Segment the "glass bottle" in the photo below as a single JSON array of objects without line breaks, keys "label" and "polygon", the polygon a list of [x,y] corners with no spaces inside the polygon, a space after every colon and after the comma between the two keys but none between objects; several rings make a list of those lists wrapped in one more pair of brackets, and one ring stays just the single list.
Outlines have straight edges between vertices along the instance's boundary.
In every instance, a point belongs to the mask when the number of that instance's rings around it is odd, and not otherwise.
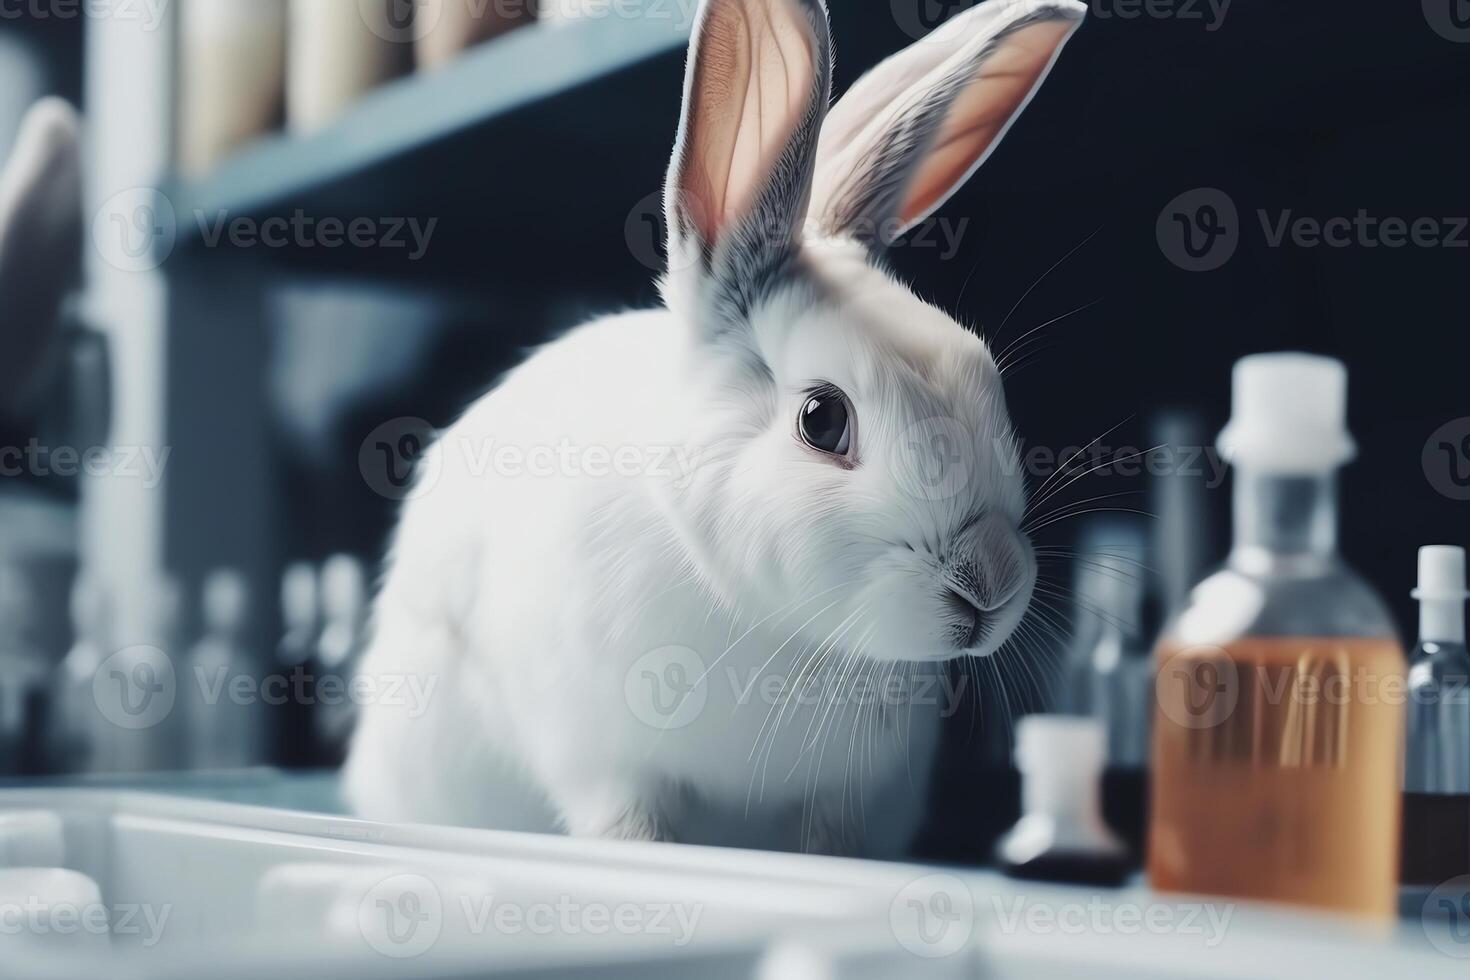
[{"label": "glass bottle", "polygon": [[1150,709],[1153,690],[1151,647],[1154,636],[1146,612],[1151,590],[1145,529],[1133,522],[1117,520],[1112,533],[1114,549],[1097,553],[1093,560],[1099,575],[1098,588],[1091,600],[1100,623],[1091,654],[1091,714],[1103,724],[1106,741],[1105,765],[1101,777],[1101,804],[1108,826],[1126,842],[1132,855],[1141,862],[1147,818]]},{"label": "glass bottle", "polygon": [[243,768],[260,764],[264,745],[262,704],[259,698],[258,678],[259,662],[248,640],[251,604],[248,583],[241,573],[231,568],[213,571],[204,582],[201,601],[204,634],[189,652],[185,711],[190,768],[211,770]]},{"label": "glass bottle", "polygon": [[311,672],[321,630],[320,592],[317,568],[310,563],[300,562],[289,566],[283,574],[280,599],[284,631],[276,650],[276,667],[287,680],[287,696],[277,712],[277,761],[288,767],[310,766],[314,760],[312,743],[313,705]]},{"label": "glass bottle", "polygon": [[349,694],[360,656],[366,643],[369,608],[365,571],[361,562],[351,555],[335,555],[323,564],[320,581],[322,618],[315,665],[317,700],[314,707],[313,726],[318,765],[334,766],[342,764],[356,720],[356,705]]},{"label": "glass bottle", "polygon": [[1408,677],[1407,747],[1404,774],[1402,877],[1404,884],[1434,886],[1461,875],[1470,875],[1470,653],[1467,649],[1463,607],[1467,596],[1464,549],[1450,546],[1429,546],[1419,550],[1417,599],[1420,603],[1419,642],[1411,656]]},{"label": "glass bottle", "polygon": [[1398,877],[1399,782],[1403,737],[1403,653],[1385,603],[1340,558],[1337,548],[1336,470],[1352,458],[1356,449],[1346,429],[1346,370],[1334,360],[1298,353],[1247,357],[1235,366],[1233,418],[1221,436],[1220,448],[1234,469],[1234,544],[1225,567],[1194,588],[1188,607],[1167,628],[1156,651],[1156,715],[1148,869],[1154,886],[1161,889],[1301,904],[1386,919],[1394,915]]}]

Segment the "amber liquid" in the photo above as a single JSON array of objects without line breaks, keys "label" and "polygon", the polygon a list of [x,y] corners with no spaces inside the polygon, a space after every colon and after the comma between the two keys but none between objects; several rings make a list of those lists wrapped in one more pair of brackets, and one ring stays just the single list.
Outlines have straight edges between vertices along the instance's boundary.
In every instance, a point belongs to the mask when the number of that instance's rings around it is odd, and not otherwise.
[{"label": "amber liquid", "polygon": [[1240,639],[1223,647],[1181,645],[1167,638],[1159,646],[1148,871],[1153,885],[1159,889],[1301,904],[1385,919],[1395,915],[1399,853],[1400,773],[1404,722],[1404,653],[1393,640],[1269,637]]}]

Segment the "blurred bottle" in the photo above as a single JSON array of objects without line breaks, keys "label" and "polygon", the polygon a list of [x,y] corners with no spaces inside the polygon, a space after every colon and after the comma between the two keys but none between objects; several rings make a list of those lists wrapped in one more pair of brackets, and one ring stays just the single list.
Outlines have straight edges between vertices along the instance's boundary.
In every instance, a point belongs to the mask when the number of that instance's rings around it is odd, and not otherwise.
[{"label": "blurred bottle", "polygon": [[246,580],[239,572],[226,569],[213,572],[205,581],[202,596],[203,635],[189,653],[187,675],[182,686],[187,693],[185,714],[190,767],[197,769],[223,769],[247,767],[262,762],[264,721],[259,672],[260,662],[247,643],[251,604]]},{"label": "blurred bottle", "polygon": [[1141,860],[1144,850],[1147,809],[1149,738],[1152,711],[1154,618],[1147,614],[1153,581],[1145,562],[1147,530],[1137,522],[1118,519],[1112,523],[1110,549],[1096,553],[1091,559],[1096,575],[1092,596],[1098,624],[1090,659],[1091,675],[1090,713],[1102,724],[1105,735],[1105,763],[1102,775],[1102,810],[1109,825]]},{"label": "blurred bottle", "polygon": [[1207,452],[1203,426],[1198,418],[1188,413],[1171,412],[1161,415],[1156,421],[1151,442],[1167,454],[1168,467],[1151,480],[1150,493],[1154,517],[1152,556],[1161,590],[1162,611],[1167,620],[1176,615],[1187,605],[1190,590],[1204,575],[1211,544],[1205,495],[1219,461]]},{"label": "blurred bottle", "polygon": [[60,772],[89,772],[98,764],[97,751],[112,732],[95,701],[94,684],[103,664],[111,653],[109,598],[100,583],[84,573],[77,576],[71,593],[70,610],[73,641],[57,672],[54,687],[54,707],[48,748],[53,770]]},{"label": "blurred bottle", "polygon": [[1470,875],[1470,652],[1466,646],[1464,611],[1466,592],[1465,551],[1460,547],[1432,546],[1419,550],[1417,599],[1420,603],[1420,637],[1409,663],[1407,745],[1404,775],[1402,881],[1407,884],[1434,886],[1461,875]]},{"label": "blurred bottle", "polygon": [[421,0],[414,12],[417,62],[420,68],[434,68],[451,61],[466,49],[518,26],[535,21],[537,16],[537,0],[497,0],[493,2],[476,3],[463,0]]},{"label": "blurred bottle", "polygon": [[321,588],[323,620],[316,658],[316,703],[313,717],[319,765],[337,766],[344,758],[356,717],[356,711],[349,688],[366,641],[368,606],[366,578],[362,563],[353,556],[337,555],[327,560],[322,569]]},{"label": "blurred bottle", "polygon": [[1007,874],[1023,878],[1109,885],[1121,883],[1130,869],[1125,845],[1106,826],[1100,809],[1099,780],[1105,754],[1106,737],[1102,726],[1094,719],[1049,715],[1031,715],[1018,722],[1015,762],[1022,775],[1022,817],[997,845],[997,856]]},{"label": "blurred bottle", "polygon": [[32,641],[32,593],[23,572],[13,565],[0,566],[0,775],[35,774],[43,772],[45,767],[44,735],[47,728],[48,689],[51,682],[51,658]]},{"label": "blurred bottle", "polygon": [[240,147],[279,126],[283,110],[286,46],[286,0],[189,0],[180,7],[178,155],[180,171],[189,176],[204,175]]},{"label": "blurred bottle", "polygon": [[1305,904],[1387,919],[1395,909],[1398,870],[1399,784],[1404,715],[1401,702],[1385,695],[1404,675],[1403,653],[1384,602],[1342,561],[1337,552],[1336,470],[1355,455],[1346,427],[1346,371],[1337,361],[1295,353],[1247,357],[1235,367],[1233,416],[1219,441],[1234,470],[1234,545],[1225,568],[1201,582],[1158,646],[1152,804],[1148,864],[1151,882],[1160,889]]},{"label": "blurred bottle", "polygon": [[411,68],[413,31],[411,18],[419,4],[407,4],[397,0],[290,0],[287,78],[287,118],[291,130],[304,133],[320,129],[368,91]]},{"label": "blurred bottle", "polygon": [[179,768],[184,759],[183,721],[177,709],[181,691],[188,689],[179,655],[178,620],[181,604],[177,582],[167,575],[154,577],[142,592],[144,605],[135,634],[123,636],[116,627],[118,617],[106,593],[92,601],[104,603],[106,626],[95,633],[105,655],[95,669],[90,666],[91,653],[79,651],[68,696],[74,709],[85,712],[82,672],[90,668],[93,672],[91,691],[94,711],[85,758],[88,771],[112,773],[149,772]]},{"label": "blurred bottle", "polygon": [[312,681],[311,672],[321,632],[320,602],[318,572],[312,564],[302,562],[290,565],[282,576],[281,603],[284,632],[276,651],[276,666],[287,679],[286,700],[278,714],[278,759],[285,766],[304,766],[312,764],[313,714]]},{"label": "blurred bottle", "polygon": [[1112,606],[1117,600],[1117,579],[1119,575],[1136,576],[1143,566],[1146,553],[1143,535],[1137,526],[1117,518],[1093,518],[1084,525],[1076,552],[1070,634],[1062,662],[1060,691],[1055,699],[1055,710],[1060,713],[1084,716],[1095,713],[1094,657],[1106,618],[1113,615]]}]

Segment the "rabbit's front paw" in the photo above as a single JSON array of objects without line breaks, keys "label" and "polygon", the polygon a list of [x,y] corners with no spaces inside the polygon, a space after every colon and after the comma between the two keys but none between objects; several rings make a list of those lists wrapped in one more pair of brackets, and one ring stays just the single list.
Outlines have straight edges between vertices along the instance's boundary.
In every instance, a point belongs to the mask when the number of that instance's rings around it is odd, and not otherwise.
[{"label": "rabbit's front paw", "polygon": [[656,841],[673,841],[666,816],[656,800],[647,799],[633,792],[604,788],[596,792],[579,794],[576,798],[562,801],[562,818],[568,832],[571,836],[594,837],[611,840]]}]

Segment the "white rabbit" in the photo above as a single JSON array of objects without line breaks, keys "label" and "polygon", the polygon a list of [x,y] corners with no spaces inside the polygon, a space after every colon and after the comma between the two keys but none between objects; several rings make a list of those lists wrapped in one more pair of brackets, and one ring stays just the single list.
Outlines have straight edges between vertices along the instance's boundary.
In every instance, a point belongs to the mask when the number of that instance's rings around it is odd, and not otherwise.
[{"label": "white rabbit", "polygon": [[345,775],[348,801],[368,818],[562,830],[582,836],[746,844],[842,853],[900,854],[922,817],[940,719],[957,692],[936,681],[952,658],[993,654],[1023,618],[1036,576],[1032,547],[1018,529],[1025,496],[999,375],[984,342],[889,276],[880,259],[896,233],[927,217],[980,164],[1036,89],[1086,9],[1074,0],[989,0],[870,71],[829,113],[830,39],[822,0],[705,0],[690,45],[681,124],[666,187],[669,271],[662,284],[667,309],[601,318],[544,347],[468,410],[422,460],[376,605],[374,635],[361,672],[383,692],[411,677],[433,692],[423,705],[385,696],[364,708]]}]

